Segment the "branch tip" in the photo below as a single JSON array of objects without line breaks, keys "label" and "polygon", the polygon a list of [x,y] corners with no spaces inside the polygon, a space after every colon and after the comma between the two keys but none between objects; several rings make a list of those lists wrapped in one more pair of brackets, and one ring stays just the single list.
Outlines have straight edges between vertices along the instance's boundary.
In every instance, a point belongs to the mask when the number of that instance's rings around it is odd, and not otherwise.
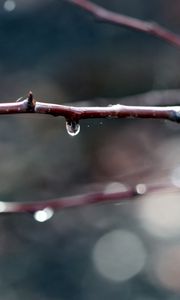
[{"label": "branch tip", "polygon": [[36,102],[33,96],[33,95],[32,91],[29,91],[27,102],[27,111],[30,112],[34,112],[35,104]]}]

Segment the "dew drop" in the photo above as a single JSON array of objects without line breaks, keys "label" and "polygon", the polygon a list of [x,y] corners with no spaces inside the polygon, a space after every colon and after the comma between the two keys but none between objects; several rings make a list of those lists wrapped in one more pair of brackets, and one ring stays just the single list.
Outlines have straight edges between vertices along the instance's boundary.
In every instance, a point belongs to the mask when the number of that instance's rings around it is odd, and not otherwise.
[{"label": "dew drop", "polygon": [[80,131],[80,125],[78,121],[70,120],[71,121],[66,121],[66,128],[69,135],[74,136],[78,135],[78,134]]}]

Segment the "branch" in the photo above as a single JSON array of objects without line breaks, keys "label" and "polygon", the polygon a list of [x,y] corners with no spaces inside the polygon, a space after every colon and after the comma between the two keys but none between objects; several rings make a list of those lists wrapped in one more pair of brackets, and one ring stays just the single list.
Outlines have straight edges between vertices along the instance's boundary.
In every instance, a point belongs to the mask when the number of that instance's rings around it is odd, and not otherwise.
[{"label": "branch", "polygon": [[147,186],[143,184],[138,184],[137,186],[132,188],[128,188],[125,190],[117,192],[101,192],[81,195],[69,197],[62,198],[58,198],[53,200],[32,202],[27,203],[23,202],[0,202],[0,213],[33,213],[37,211],[41,211],[48,208],[52,209],[53,211],[57,211],[62,209],[69,208],[78,207],[93,204],[99,204],[108,202],[109,203],[111,202],[116,203],[130,201],[135,198],[155,191],[162,190],[166,189],[171,191],[179,191],[179,189],[173,186],[168,184],[152,185]]},{"label": "branch", "polygon": [[134,30],[146,33],[156,37],[179,48],[180,48],[180,37],[177,35],[169,31],[163,27],[153,22],[148,22],[142,21],[138,19],[126,16],[121,14],[115,13],[106,9],[87,0],[66,0],[80,7],[89,12],[101,21],[103,21],[114,24],[114,25],[121,26]]},{"label": "branch", "polygon": [[118,104],[105,107],[78,107],[47,103],[41,102],[37,102],[33,97],[32,93],[30,91],[28,98],[23,100],[21,99],[14,103],[0,103],[0,114],[16,114],[29,113],[48,114],[54,116],[63,116],[66,120],[66,127],[69,134],[73,136],[79,133],[80,129],[79,121],[82,119],[99,118],[142,118],[161,119],[168,120],[176,122],[180,122],[180,106],[167,106],[163,107],[159,106],[130,106],[122,105]]},{"label": "branch", "polygon": [[[148,106],[150,107],[144,106],[128,106],[119,104],[105,107],[81,107],[69,106],[54,104],[40,102],[36,102],[35,109],[34,113],[49,114],[56,116],[62,116],[66,118],[69,122],[73,121],[78,123],[79,119],[102,118],[143,118],[160,119],[164,119],[177,122],[180,122],[180,106],[168,106],[164,107]],[[3,113],[1,109],[1,104],[0,107],[0,113]]]}]

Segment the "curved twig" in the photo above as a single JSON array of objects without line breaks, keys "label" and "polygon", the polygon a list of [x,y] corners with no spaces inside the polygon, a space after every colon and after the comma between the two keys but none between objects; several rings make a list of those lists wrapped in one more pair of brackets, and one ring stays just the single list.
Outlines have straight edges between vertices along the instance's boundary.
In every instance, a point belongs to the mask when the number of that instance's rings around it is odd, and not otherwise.
[{"label": "curved twig", "polygon": [[102,7],[87,0],[66,0],[80,7],[89,12],[101,21],[107,22],[116,25],[125,27],[134,30],[143,32],[147,34],[149,34],[167,42],[179,48],[180,46],[180,37],[161,26],[153,22],[147,22],[120,14],[110,11]]}]

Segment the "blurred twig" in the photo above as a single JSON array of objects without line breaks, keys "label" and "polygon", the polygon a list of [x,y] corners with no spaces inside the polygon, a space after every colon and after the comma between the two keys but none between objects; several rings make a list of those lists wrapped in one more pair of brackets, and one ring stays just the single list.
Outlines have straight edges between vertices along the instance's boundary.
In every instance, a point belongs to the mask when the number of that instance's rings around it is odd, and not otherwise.
[{"label": "blurred twig", "polygon": [[99,204],[107,202],[109,203],[112,202],[116,203],[125,201],[130,201],[136,197],[144,195],[148,193],[157,191],[163,189],[174,191],[180,190],[171,184],[165,183],[166,184],[150,185],[139,184],[134,187],[130,187],[124,188],[118,192],[108,192],[107,190],[99,192],[81,195],[72,196],[72,197],[59,198],[52,200],[32,202],[0,202],[0,213],[20,213],[31,212],[33,213],[37,211],[47,209],[45,208],[50,208],[55,211],[61,210],[62,209],[76,207],[93,204]]},{"label": "blurred twig", "polygon": [[116,25],[128,28],[134,30],[143,32],[159,38],[160,39],[173,45],[179,48],[180,46],[180,37],[161,26],[153,22],[147,22],[134,18],[113,12],[106,9],[102,7],[87,0],[66,0],[80,7],[89,12],[101,21],[107,22]]}]

